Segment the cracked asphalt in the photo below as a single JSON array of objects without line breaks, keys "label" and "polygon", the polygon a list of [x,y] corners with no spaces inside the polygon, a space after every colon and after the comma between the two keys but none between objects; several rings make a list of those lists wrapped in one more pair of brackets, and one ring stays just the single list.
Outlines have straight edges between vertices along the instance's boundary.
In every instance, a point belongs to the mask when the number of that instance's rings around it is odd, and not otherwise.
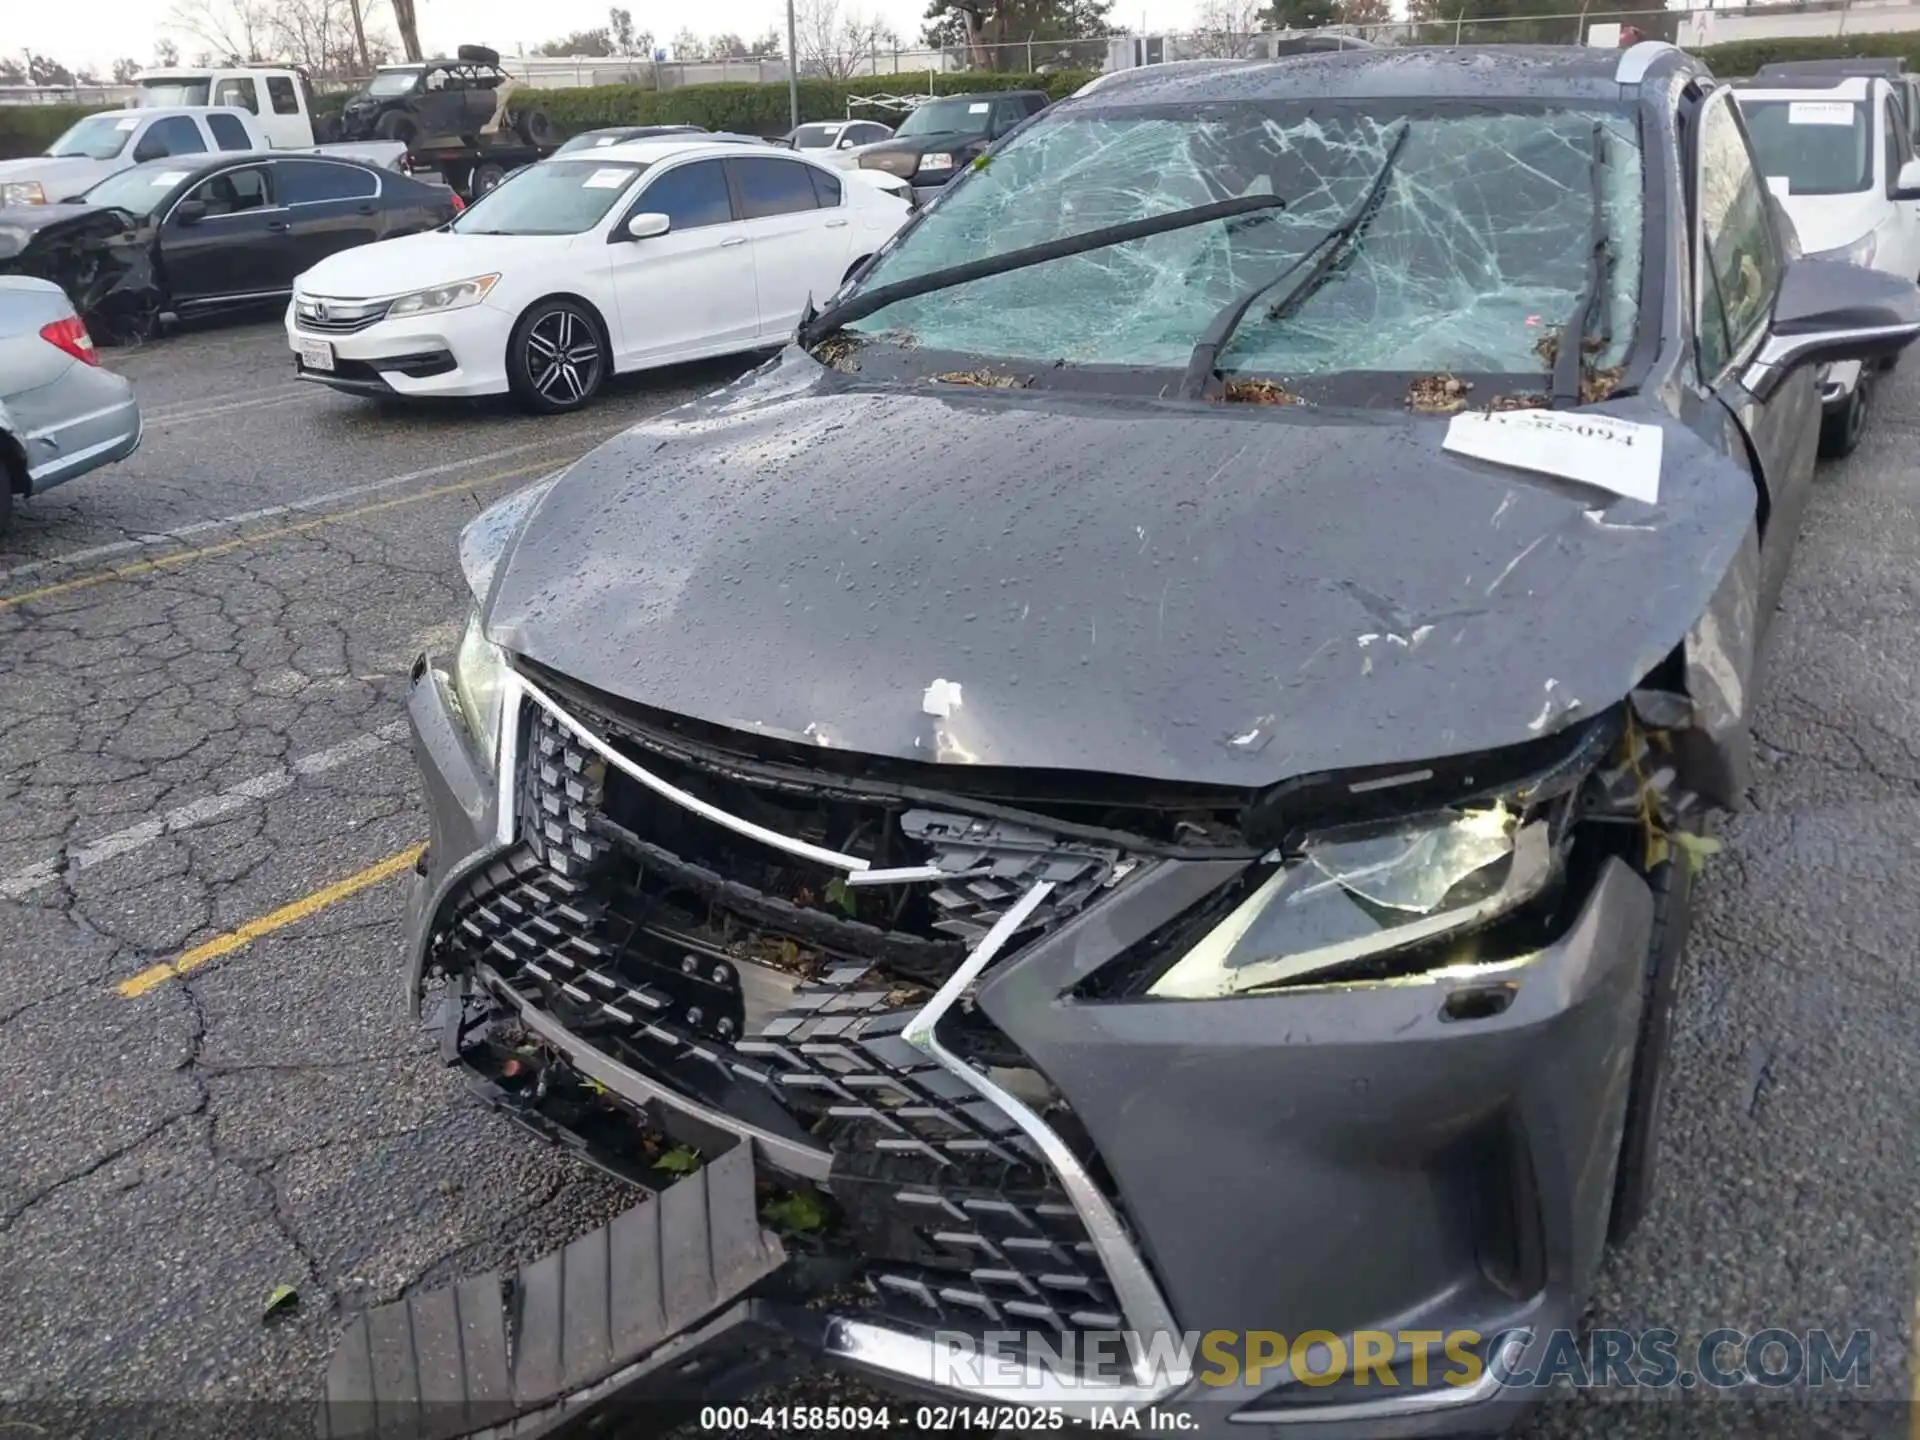
[{"label": "cracked asphalt", "polygon": [[[11,1163],[0,1169],[0,1400],[164,1404],[194,1433],[267,1434],[317,1396],[334,1332],[353,1309],[556,1247],[637,1198],[476,1106],[404,1014],[400,922],[405,870],[129,997],[116,986],[405,851],[425,836],[411,761],[399,732],[407,667],[419,650],[449,648],[467,603],[452,544],[464,519],[516,484],[558,467],[633,420],[725,382],[742,364],[689,367],[624,382],[585,416],[535,421],[494,406],[418,409],[376,405],[292,382],[278,327],[250,322],[107,357],[138,386],[149,430],[135,457],[21,506],[0,548],[0,1123]],[[1823,467],[1773,637],[1773,662],[1758,717],[1759,782],[1704,879],[1676,1019],[1659,1199],[1637,1238],[1608,1264],[1596,1301],[1597,1323],[1698,1335],[1717,1327],[1874,1332],[1870,1397],[1891,1403],[1909,1395],[1920,1212],[1920,896],[1920,568],[1920,367],[1910,365],[1883,390],[1874,428],[1853,460]],[[1611,1404],[1588,1396],[1547,1406],[1534,1436],[1752,1433],[1747,1403]],[[1822,1433],[1900,1434],[1905,1417],[1889,1405],[1840,1411]],[[134,1433],[123,1415],[88,1409],[67,1430]],[[858,1397],[844,1379],[803,1381],[792,1398]],[[263,1323],[262,1305],[276,1285],[298,1289],[298,1309]]]}]

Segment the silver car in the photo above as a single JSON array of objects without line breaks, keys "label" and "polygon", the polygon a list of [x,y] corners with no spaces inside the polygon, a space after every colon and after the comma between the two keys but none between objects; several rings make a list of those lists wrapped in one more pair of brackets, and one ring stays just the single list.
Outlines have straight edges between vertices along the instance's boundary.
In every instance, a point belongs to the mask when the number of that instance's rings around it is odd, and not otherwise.
[{"label": "silver car", "polygon": [[132,454],[142,437],[142,419],[132,387],[126,379],[102,367],[88,332],[63,291],[51,282],[24,276],[0,276],[0,479],[0,531],[6,528],[16,496],[31,495]]}]

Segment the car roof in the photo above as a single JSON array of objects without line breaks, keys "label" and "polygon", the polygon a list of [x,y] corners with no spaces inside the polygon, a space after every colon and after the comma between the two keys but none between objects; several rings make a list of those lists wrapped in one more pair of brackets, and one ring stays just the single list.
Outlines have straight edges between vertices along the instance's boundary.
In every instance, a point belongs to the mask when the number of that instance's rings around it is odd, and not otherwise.
[{"label": "car roof", "polygon": [[1801,99],[1816,94],[1825,99],[1848,102],[1865,100],[1874,91],[1873,87],[1887,83],[1884,77],[1858,75],[1829,77],[1820,83],[1797,84],[1788,82],[1787,77],[1776,76],[1765,82],[1758,78],[1737,82],[1733,86],[1737,99],[1770,100],[1786,100]]},{"label": "car roof", "polygon": [[1753,78],[1762,80],[1774,77],[1826,75],[1877,75],[1889,78],[1906,75],[1904,57],[1857,56],[1770,62],[1760,67]]},{"label": "car roof", "polygon": [[1623,87],[1668,64],[1705,71],[1698,61],[1665,42],[1644,42],[1625,49],[1584,46],[1495,45],[1446,47],[1388,47],[1307,52],[1275,59],[1142,67],[1112,73],[1072,101],[1076,108],[1163,103],[1205,103],[1232,100],[1308,100],[1326,98],[1544,99],[1566,101],[1619,101]]},{"label": "car roof", "polygon": [[[740,149],[740,139],[719,139],[709,133],[682,137],[670,136],[646,137],[595,148],[590,152],[579,152],[551,158],[567,161],[611,159],[631,163],[652,164],[691,155],[738,156]],[[768,145],[767,152],[795,159],[794,152]]]},{"label": "car roof", "polygon": [[973,92],[932,95],[923,98],[922,104],[945,100],[977,101],[1012,96],[1038,96],[1045,99],[1047,92],[1035,89],[1002,89]]}]

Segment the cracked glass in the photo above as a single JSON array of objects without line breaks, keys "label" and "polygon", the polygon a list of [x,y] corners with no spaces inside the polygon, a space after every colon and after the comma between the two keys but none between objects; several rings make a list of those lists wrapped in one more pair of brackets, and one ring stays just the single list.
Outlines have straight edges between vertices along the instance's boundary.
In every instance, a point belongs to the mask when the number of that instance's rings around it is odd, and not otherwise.
[{"label": "cracked glass", "polygon": [[1404,126],[1407,130],[1377,208],[1346,248],[1327,280],[1278,321],[1267,310],[1292,282],[1278,284],[1252,309],[1218,359],[1221,371],[1294,377],[1352,371],[1541,374],[1547,367],[1538,347],[1573,316],[1587,282],[1597,211],[1612,256],[1595,334],[1606,337],[1594,365],[1621,364],[1633,337],[1641,272],[1642,173],[1637,127],[1631,114],[1595,108],[1342,106],[1316,102],[1099,111],[1039,121],[963,179],[868,271],[862,290],[960,263],[1170,211],[1244,195],[1278,194],[1287,208],[1184,229],[1053,261],[895,303],[847,327],[864,334],[937,349],[1070,365],[1180,367],[1216,312],[1253,287],[1278,280],[1364,198]]}]

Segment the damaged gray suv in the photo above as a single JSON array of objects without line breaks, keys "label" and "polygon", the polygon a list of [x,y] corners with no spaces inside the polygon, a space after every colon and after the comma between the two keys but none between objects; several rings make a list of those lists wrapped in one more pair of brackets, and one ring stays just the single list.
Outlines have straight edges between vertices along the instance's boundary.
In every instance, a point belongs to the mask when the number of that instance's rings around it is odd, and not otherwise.
[{"label": "damaged gray suv", "polygon": [[637,427],[477,519],[460,542],[475,609],[457,653],[416,664],[409,707],[433,825],[410,916],[414,1001],[432,995],[446,1051],[508,1113],[652,1192],[631,1211],[533,1264],[413,1296],[355,1319],[330,1372],[333,1432],[542,1430],[660,1397],[723,1400],[822,1357],[921,1396],[1039,1407],[1187,1404],[1203,1432],[1338,1421],[1344,1435],[1503,1427],[1533,1393],[1515,1383],[1556,1327],[1576,1325],[1605,1245],[1629,1232],[1649,1197],[1671,1000],[1702,820],[1742,797],[1759,658],[1811,482],[1823,361],[1893,355],[1920,331],[1913,283],[1789,253],[1727,90],[1681,52],[1654,42],[1625,50],[1371,50],[1116,75],[1007,136],[805,323],[782,355],[727,390]]}]

